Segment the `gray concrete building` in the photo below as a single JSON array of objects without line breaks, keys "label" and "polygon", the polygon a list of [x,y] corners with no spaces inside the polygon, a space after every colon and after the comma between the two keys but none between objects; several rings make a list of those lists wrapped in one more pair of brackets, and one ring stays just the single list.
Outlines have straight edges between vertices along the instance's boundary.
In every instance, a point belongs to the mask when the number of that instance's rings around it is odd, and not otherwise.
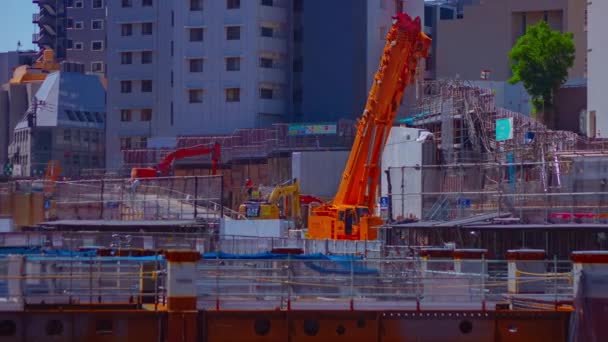
[{"label": "gray concrete building", "polygon": [[104,74],[106,66],[106,34],[105,29],[106,13],[105,0],[77,0],[67,2],[66,13],[66,32],[67,40],[66,57],[67,61],[82,63],[86,73],[91,73]]},{"label": "gray concrete building", "polygon": [[8,152],[14,167],[14,176],[38,176],[43,175],[48,162],[52,160],[60,161],[62,176],[77,176],[85,169],[104,167],[105,91],[98,76],[69,71],[77,69],[66,63],[62,65],[62,71],[51,73],[40,86],[28,110],[22,115],[13,132]]}]

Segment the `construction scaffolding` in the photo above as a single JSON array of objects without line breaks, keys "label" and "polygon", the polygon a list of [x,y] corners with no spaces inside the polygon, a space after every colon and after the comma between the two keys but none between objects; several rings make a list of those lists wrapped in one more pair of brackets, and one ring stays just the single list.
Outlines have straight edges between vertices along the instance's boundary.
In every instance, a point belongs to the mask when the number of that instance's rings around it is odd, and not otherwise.
[{"label": "construction scaffolding", "polygon": [[[393,206],[412,202],[414,197],[422,205],[416,217],[425,220],[453,220],[491,212],[508,213],[524,221],[537,222],[547,222],[563,219],[570,221],[587,220],[602,222],[608,215],[604,203],[606,181],[599,172],[604,166],[608,169],[608,154],[604,148],[608,146],[605,142],[585,139],[573,132],[551,130],[534,119],[496,106],[494,92],[462,81],[446,80],[426,82],[422,86],[423,94],[410,117],[398,121],[408,126],[428,130],[433,134],[438,147],[437,155],[438,165],[423,166],[426,179],[442,180],[432,186],[424,186],[421,193],[400,189],[392,193]],[[390,170],[392,180],[406,179],[421,166],[405,166]],[[508,119],[511,132],[506,138],[497,136],[497,120]],[[402,218],[409,216],[405,210],[400,212]]]}]

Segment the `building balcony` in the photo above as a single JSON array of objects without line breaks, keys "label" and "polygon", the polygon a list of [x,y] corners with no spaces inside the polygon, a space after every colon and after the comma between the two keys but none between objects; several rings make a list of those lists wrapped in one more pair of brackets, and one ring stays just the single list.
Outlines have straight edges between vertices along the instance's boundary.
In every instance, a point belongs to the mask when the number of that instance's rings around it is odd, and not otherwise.
[{"label": "building balcony", "polygon": [[260,82],[265,82],[282,84],[286,83],[287,78],[286,75],[286,71],[285,67],[279,68],[265,68],[259,67],[258,69]]},{"label": "building balcony", "polygon": [[286,7],[276,6],[266,6],[260,5],[259,18],[261,21],[280,22],[286,22],[288,19],[288,11]]},{"label": "building balcony", "polygon": [[45,33],[35,33],[33,34],[32,35],[32,43],[36,44],[40,46],[52,46],[52,38],[48,35]]},{"label": "building balcony", "polygon": [[287,53],[287,49],[288,43],[286,39],[273,37],[260,37],[259,40],[258,48],[265,51],[275,52],[282,53]]}]

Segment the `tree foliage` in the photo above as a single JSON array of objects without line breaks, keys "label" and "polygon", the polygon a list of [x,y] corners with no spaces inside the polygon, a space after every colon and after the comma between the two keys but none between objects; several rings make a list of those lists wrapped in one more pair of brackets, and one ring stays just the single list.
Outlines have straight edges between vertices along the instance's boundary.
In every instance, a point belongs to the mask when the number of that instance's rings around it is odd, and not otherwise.
[{"label": "tree foliage", "polygon": [[562,33],[552,30],[546,22],[541,21],[537,24],[529,27],[524,35],[519,38],[509,55],[512,72],[512,77],[508,80],[512,85],[521,81],[532,98],[532,103],[534,111],[542,122],[551,127],[555,125],[553,112],[555,103],[555,95],[562,84],[566,82],[568,74],[568,70],[573,64],[575,56],[575,47],[572,33]]}]

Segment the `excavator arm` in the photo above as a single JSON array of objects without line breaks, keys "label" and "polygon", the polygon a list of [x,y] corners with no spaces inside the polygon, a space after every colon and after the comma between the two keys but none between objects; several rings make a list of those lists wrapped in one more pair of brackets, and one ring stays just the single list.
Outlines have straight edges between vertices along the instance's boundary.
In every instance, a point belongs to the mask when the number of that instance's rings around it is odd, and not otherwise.
[{"label": "excavator arm", "polygon": [[181,159],[189,157],[202,155],[211,154],[212,158],[212,173],[214,176],[217,172],[217,168],[220,158],[220,145],[216,143],[212,146],[205,144],[197,145],[185,148],[178,149],[168,154],[156,167],[150,168],[133,168],[131,172],[131,178],[145,178],[168,175],[172,167],[175,160]]},{"label": "excavator arm", "polygon": [[309,238],[318,239],[376,239],[375,226],[381,224],[380,218],[372,215],[375,205],[375,197],[380,175],[380,158],[407,86],[414,82],[419,59],[427,56],[431,41],[421,30],[420,18],[412,19],[406,14],[399,13],[393,20],[393,24],[387,35],[387,39],[378,70],[375,76],[362,117],[358,121],[356,136],[333,203],[316,208],[309,219]]},{"label": "excavator arm", "polygon": [[286,196],[291,196],[290,202],[291,204],[291,215],[296,219],[300,219],[300,201],[299,184],[297,179],[294,179],[292,184],[290,185],[279,186],[275,187],[269,196],[268,202],[273,205],[278,205],[279,200],[282,198],[286,198]]}]

